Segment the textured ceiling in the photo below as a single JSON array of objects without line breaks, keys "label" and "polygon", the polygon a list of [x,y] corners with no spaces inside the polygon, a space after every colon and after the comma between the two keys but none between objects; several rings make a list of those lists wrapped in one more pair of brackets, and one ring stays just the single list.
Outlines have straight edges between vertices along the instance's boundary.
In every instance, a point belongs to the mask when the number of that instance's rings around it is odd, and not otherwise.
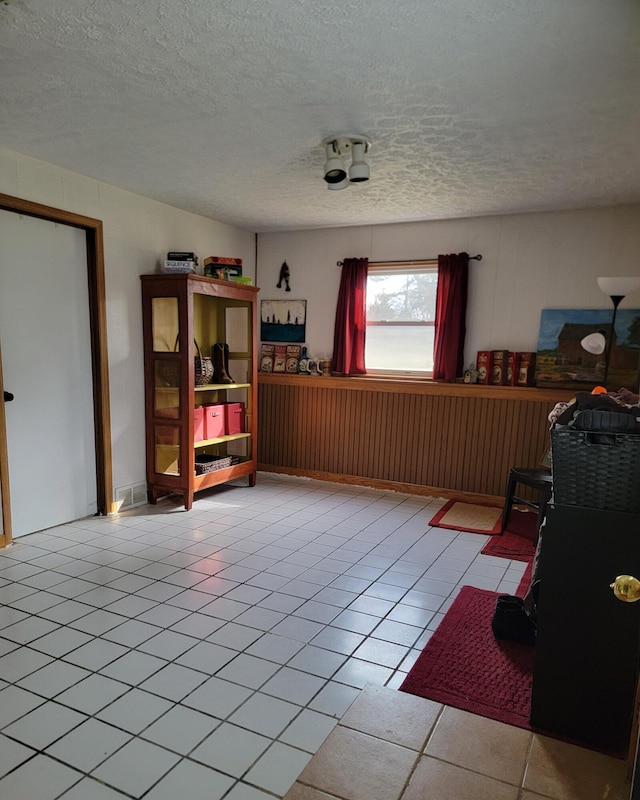
[{"label": "textured ceiling", "polygon": [[[0,145],[157,200],[249,230],[262,231],[408,221],[640,202],[640,2],[636,0],[187,0],[0,0]],[[364,133],[372,140],[370,182],[328,192],[323,179],[323,137],[346,132]]]}]

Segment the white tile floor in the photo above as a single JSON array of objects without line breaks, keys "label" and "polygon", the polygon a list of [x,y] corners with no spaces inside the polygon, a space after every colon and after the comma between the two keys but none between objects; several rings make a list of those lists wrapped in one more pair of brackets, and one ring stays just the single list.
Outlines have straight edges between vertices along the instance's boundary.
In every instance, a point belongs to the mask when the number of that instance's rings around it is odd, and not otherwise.
[{"label": "white tile floor", "polygon": [[261,473],[256,487],[226,486],[198,496],[190,512],[170,500],[111,518],[93,518],[23,537],[0,555],[0,797],[6,800],[110,800],[121,798],[212,800],[265,800],[283,796],[366,683],[398,687],[463,583],[513,594],[526,565],[478,554],[488,537],[429,528],[428,521],[445,501]]}]

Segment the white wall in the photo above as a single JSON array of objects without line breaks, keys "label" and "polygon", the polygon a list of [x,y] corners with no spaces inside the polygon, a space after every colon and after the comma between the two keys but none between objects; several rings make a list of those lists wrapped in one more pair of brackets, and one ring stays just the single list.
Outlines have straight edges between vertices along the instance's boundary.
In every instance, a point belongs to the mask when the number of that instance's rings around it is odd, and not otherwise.
[{"label": "white wall", "polygon": [[[368,257],[371,261],[429,258],[445,252],[483,253],[483,262],[471,262],[466,363],[473,359],[478,349],[536,350],[541,308],[605,308],[611,305],[595,284],[597,275],[640,275],[640,206],[633,206],[415,223],[259,235],[257,283],[261,299],[307,299],[307,339],[312,356],[330,356],[332,348],[334,317],[340,274],[335,262],[346,257]],[[243,257],[246,275],[256,276],[253,234],[133,194],[0,147],[0,192],[103,220],[104,226],[108,337],[115,488],[145,480],[141,312],[139,274],[153,272],[168,249],[194,249],[202,259],[208,255]],[[276,288],[280,266],[285,259],[291,268],[291,293]],[[623,306],[640,308],[640,292],[623,301]]]},{"label": "white wall", "polygon": [[[110,186],[0,147],[0,192],[90,217],[103,220],[107,309],[107,326],[113,442],[113,479],[115,489],[145,481],[144,399],[140,274],[154,272],[168,250],[194,250],[202,259],[211,255],[243,258],[243,274],[255,277],[255,235]],[[56,268],[53,263],[42,265],[43,269]]]},{"label": "white wall", "polygon": [[[366,257],[373,261],[433,258],[441,253],[464,252],[483,255],[482,262],[471,261],[465,365],[474,360],[478,349],[536,350],[542,308],[612,308],[611,303],[597,287],[596,278],[602,275],[640,275],[640,206],[619,206],[610,208],[510,215],[427,222],[258,235],[258,283],[262,299],[307,299],[307,341],[312,357],[331,356],[336,302],[341,273],[335,262],[346,257]],[[276,288],[280,266],[285,259],[291,270],[291,293]],[[623,301],[623,307],[640,307],[640,291]]]}]

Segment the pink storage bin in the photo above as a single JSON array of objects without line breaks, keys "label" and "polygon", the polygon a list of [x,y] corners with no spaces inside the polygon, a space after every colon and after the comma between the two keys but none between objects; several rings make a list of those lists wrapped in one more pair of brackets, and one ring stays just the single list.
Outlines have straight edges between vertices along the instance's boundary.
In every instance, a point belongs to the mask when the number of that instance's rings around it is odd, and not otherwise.
[{"label": "pink storage bin", "polygon": [[245,407],[244,403],[238,402],[225,403],[225,428],[227,435],[230,435],[244,432],[245,416]]},{"label": "pink storage bin", "polygon": [[199,442],[205,440],[205,418],[204,409],[201,405],[194,408],[194,442]]},{"label": "pink storage bin", "polygon": [[205,424],[205,439],[209,440],[220,437],[225,435],[225,413],[223,404],[209,404],[203,406],[204,410]]}]

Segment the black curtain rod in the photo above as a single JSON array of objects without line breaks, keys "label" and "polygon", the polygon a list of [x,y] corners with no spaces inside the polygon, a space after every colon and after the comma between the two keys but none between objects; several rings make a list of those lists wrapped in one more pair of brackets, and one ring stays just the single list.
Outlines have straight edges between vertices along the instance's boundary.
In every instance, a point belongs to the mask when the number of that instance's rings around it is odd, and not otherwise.
[{"label": "black curtain rod", "polygon": [[[418,261],[434,261],[438,259],[411,259],[413,260],[399,261],[394,260],[392,263],[397,264],[412,264]],[[470,261],[471,260],[482,261],[483,257],[481,254],[477,254],[477,255],[468,257]],[[336,262],[339,267],[343,266],[343,261]],[[375,261],[371,263],[376,263]],[[385,261],[381,263],[386,263]]]}]

